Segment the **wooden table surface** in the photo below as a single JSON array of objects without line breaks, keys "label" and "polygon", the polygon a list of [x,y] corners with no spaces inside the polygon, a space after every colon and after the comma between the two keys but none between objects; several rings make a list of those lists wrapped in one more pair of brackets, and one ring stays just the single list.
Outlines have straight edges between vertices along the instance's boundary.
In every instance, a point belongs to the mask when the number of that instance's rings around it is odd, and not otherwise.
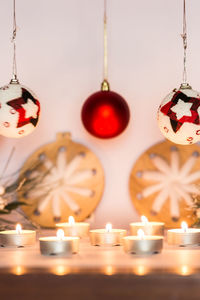
[{"label": "wooden table surface", "polygon": [[20,299],[37,300],[66,299],[70,296],[70,300],[83,299],[95,299],[134,300],[144,299],[153,300],[174,300],[178,299],[187,300],[200,299],[200,247],[178,248],[169,246],[165,244],[162,253],[149,256],[138,256],[125,254],[121,246],[115,247],[94,247],[89,244],[89,239],[81,240],[80,253],[69,257],[46,257],[41,255],[39,251],[39,243],[32,247],[14,249],[10,248],[0,248],[0,287],[1,299],[7,299],[11,300]]}]

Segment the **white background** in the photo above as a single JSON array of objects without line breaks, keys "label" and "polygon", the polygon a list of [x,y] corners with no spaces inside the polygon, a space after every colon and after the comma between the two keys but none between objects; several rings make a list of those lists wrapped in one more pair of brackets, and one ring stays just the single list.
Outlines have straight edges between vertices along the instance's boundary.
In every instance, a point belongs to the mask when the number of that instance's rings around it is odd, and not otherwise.
[{"label": "white background", "polygon": [[[0,174],[13,145],[17,148],[6,173],[10,173],[21,167],[26,159],[39,147],[54,140],[57,132],[68,131],[72,133],[73,139],[84,144],[94,151],[101,161],[105,171],[105,191],[101,202],[95,212],[95,227],[104,225],[108,221],[119,227],[126,227],[130,221],[138,218],[130,199],[128,187],[128,182],[131,168],[141,153],[154,144],[163,139],[156,122],[156,111],[163,98],[174,88],[179,86],[182,80],[182,64],[183,54],[181,34],[182,30],[182,0],[108,0],[108,38],[109,80],[112,89],[122,95],[128,102],[131,112],[131,120],[127,129],[121,136],[110,140],[101,140],[93,137],[86,132],[82,125],[80,118],[81,108],[86,98],[92,93],[100,89],[102,79],[103,61],[103,0],[16,0],[18,30],[17,35],[17,50],[18,76],[22,84],[33,90],[41,101],[42,111],[39,127],[30,136],[17,140],[0,137]],[[200,20],[199,16],[200,8],[200,0],[187,0],[188,50],[188,79],[194,90],[200,90]],[[0,85],[6,85],[11,80],[12,58],[11,34],[12,30],[12,0],[0,0]]]}]

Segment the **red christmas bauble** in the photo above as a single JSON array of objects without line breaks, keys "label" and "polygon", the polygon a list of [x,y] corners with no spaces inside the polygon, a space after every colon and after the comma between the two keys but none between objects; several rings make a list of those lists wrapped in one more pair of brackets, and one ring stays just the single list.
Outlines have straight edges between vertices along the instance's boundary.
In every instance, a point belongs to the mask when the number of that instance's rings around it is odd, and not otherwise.
[{"label": "red christmas bauble", "polygon": [[130,118],[130,113],[129,108],[125,100],[118,94],[112,91],[108,90],[109,91],[102,90],[91,95],[85,102],[82,108],[81,116],[83,124],[87,131],[94,136],[100,138],[105,139],[112,138],[117,136],[123,132],[127,126]]}]

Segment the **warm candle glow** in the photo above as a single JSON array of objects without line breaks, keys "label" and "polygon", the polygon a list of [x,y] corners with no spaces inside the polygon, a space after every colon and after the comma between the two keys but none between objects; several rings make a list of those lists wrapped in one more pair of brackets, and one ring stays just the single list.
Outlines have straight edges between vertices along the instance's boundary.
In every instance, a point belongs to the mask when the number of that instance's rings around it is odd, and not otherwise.
[{"label": "warm candle glow", "polygon": [[74,225],[75,223],[74,217],[73,216],[69,216],[68,221],[68,222],[70,225]]},{"label": "warm candle glow", "polygon": [[137,234],[140,239],[144,239],[145,235],[143,230],[142,229],[138,229]]},{"label": "warm candle glow", "polygon": [[185,233],[187,231],[188,227],[187,223],[184,221],[183,222],[182,220],[181,227]]},{"label": "warm candle glow", "polygon": [[107,223],[106,226],[106,232],[111,232],[112,230],[112,224],[111,223]]},{"label": "warm candle glow", "polygon": [[187,276],[193,273],[193,271],[191,267],[187,265],[182,265],[177,269],[177,273],[183,276]]},{"label": "warm candle glow", "polygon": [[133,272],[137,275],[142,276],[147,274],[149,270],[148,269],[145,265],[140,265],[136,266],[133,270]]},{"label": "warm candle glow", "polygon": [[105,266],[104,270],[104,274],[110,276],[114,274],[115,272],[115,270],[113,266],[109,265]]},{"label": "warm candle glow", "polygon": [[145,223],[145,226],[148,222],[148,218],[146,216],[142,215],[141,218],[141,222],[144,223]]},{"label": "warm candle glow", "polygon": [[16,230],[17,234],[21,234],[22,232],[22,228],[20,224],[17,224],[16,226]]},{"label": "warm candle glow", "polygon": [[63,240],[64,236],[64,231],[62,229],[58,229],[56,234],[58,239],[61,240]]},{"label": "warm candle glow", "polygon": [[62,276],[70,273],[70,267],[63,265],[58,265],[54,267],[51,269],[51,271],[52,273],[59,276]]},{"label": "warm candle glow", "polygon": [[18,265],[16,266],[11,269],[11,273],[15,275],[19,275],[18,276],[22,275],[26,273],[26,271],[25,267]]}]

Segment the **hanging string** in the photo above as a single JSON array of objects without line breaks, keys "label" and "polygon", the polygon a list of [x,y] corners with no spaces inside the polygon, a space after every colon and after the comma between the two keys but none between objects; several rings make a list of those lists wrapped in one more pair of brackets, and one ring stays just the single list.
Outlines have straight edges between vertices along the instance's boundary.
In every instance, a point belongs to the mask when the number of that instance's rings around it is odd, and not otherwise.
[{"label": "hanging string", "polygon": [[107,0],[104,0],[104,65],[103,74],[104,80],[107,80],[108,74],[108,67],[107,50]]},{"label": "hanging string", "polygon": [[15,0],[13,0],[13,32],[12,36],[13,50],[13,59],[12,76],[12,80],[14,81],[18,81],[17,78],[17,72],[16,55],[16,34],[17,30],[16,17],[16,11]]},{"label": "hanging string", "polygon": [[187,34],[186,17],[186,5],[185,0],[183,0],[183,34],[182,32],[181,36],[183,40],[184,57],[183,58],[183,83],[187,83],[187,79],[186,62],[186,58],[187,42]]}]

